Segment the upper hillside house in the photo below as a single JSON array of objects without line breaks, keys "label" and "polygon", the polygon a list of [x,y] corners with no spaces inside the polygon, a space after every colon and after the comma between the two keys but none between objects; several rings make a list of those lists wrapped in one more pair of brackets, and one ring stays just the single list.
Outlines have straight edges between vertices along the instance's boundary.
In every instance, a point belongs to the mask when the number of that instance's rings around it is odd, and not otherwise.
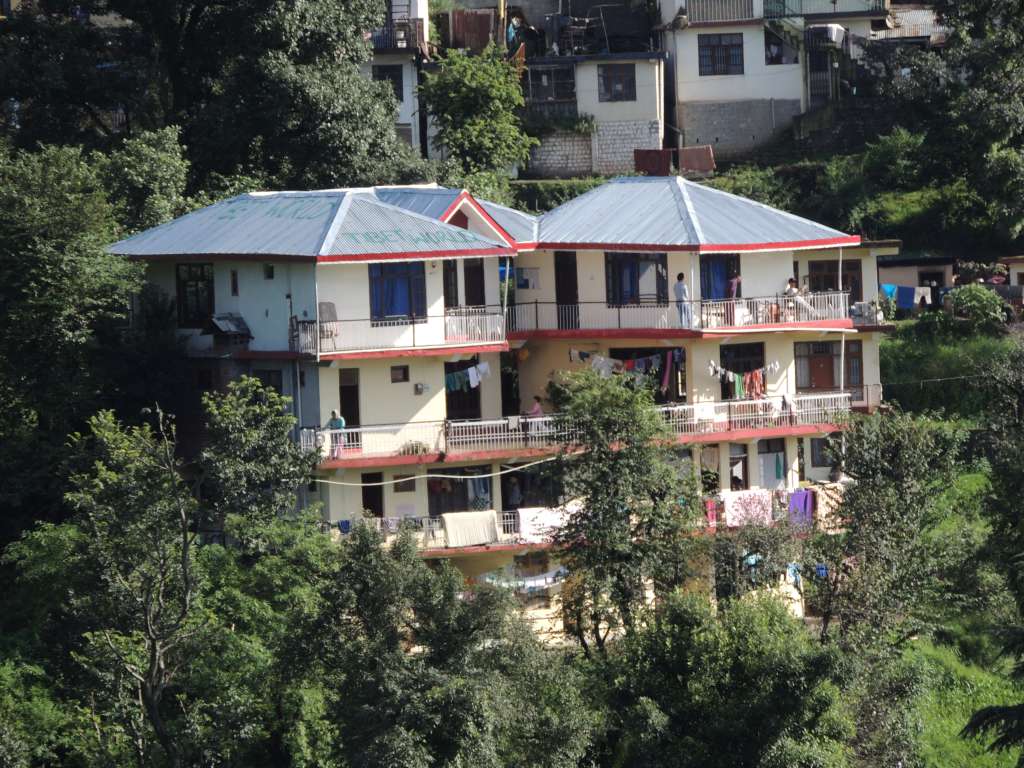
[{"label": "upper hillside house", "polygon": [[[708,525],[730,527],[749,514],[766,523],[796,500],[809,523],[808,492],[834,477],[823,442],[850,410],[877,407],[879,395],[877,294],[876,257],[891,251],[798,217],[675,177],[629,177],[614,180],[538,218],[476,199],[464,191],[425,186],[240,195],[115,244],[113,250],[147,262],[147,279],[175,300],[180,335],[187,341],[201,389],[249,371],[292,397],[299,441],[320,454],[316,491],[327,520],[343,534],[362,518],[391,534],[403,521],[414,528],[424,556],[451,558],[465,576],[520,585],[538,623],[549,628],[559,623],[554,595],[564,574],[550,548],[550,533],[573,503],[534,463],[563,450],[567,435],[546,397],[548,385],[564,372],[588,366],[605,376],[629,376],[636,386],[650,386],[683,464],[701,475],[708,498]],[[833,496],[821,487],[822,515]]]},{"label": "upper hillside house", "polygon": [[857,80],[863,42],[871,38],[872,31],[890,27],[889,0],[670,0],[660,5],[674,93],[674,119],[681,145],[710,144],[719,156],[739,155],[765,143],[789,127],[795,117],[839,98],[843,86],[850,88]]},{"label": "upper hillside house", "polygon": [[429,155],[428,122],[426,113],[420,109],[417,88],[421,79],[423,65],[430,60],[430,24],[427,0],[387,0],[384,26],[371,31],[368,36],[372,46],[372,60],[364,66],[365,73],[375,80],[388,82],[393,89],[398,107],[396,127],[398,135],[419,151],[425,157]]}]

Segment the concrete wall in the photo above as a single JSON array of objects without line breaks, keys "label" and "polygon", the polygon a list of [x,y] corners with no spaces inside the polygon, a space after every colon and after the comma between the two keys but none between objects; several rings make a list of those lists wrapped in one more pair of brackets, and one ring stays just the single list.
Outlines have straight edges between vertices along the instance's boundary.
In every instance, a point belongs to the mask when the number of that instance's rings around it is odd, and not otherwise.
[{"label": "concrete wall", "polygon": [[[663,87],[663,62],[659,60],[630,60],[616,59],[612,61],[583,61],[576,64],[576,95],[579,114],[591,115],[599,122],[632,122],[663,121],[664,116]],[[633,64],[635,68],[636,88],[636,99],[632,101],[599,101],[598,68],[607,64]]]},{"label": "concrete wall", "polygon": [[680,139],[680,145],[711,145],[717,157],[727,158],[745,154],[768,142],[789,129],[794,119],[802,113],[801,102],[797,99],[771,99],[750,98],[732,101],[680,101],[677,105],[677,124],[683,133]]},{"label": "concrete wall", "polygon": [[[877,257],[879,249],[860,247],[842,248],[843,263],[859,259],[861,263],[861,272],[863,301],[869,301],[876,300],[879,292]],[[821,249],[794,252],[793,259],[798,262],[798,279],[802,282],[809,273],[808,262],[813,261],[839,261],[839,249]]]},{"label": "concrete wall", "polygon": [[[880,284],[884,283],[907,286],[918,286],[923,284],[920,277],[921,273],[929,273],[942,272],[943,280],[939,287],[949,287],[953,285],[953,268],[951,263],[946,265],[924,266],[878,266],[878,280]],[[1011,270],[1010,284],[1016,284],[1016,280]],[[1023,267],[1018,266],[1018,272]]]}]

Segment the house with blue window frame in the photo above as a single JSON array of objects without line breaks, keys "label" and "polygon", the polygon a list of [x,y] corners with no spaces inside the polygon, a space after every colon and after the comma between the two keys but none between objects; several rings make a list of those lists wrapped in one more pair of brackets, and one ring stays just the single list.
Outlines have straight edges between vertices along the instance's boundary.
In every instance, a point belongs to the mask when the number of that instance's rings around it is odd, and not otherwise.
[{"label": "house with blue window frame", "polygon": [[535,463],[563,449],[568,436],[544,396],[553,377],[587,366],[606,376],[629,375],[652,392],[684,463],[700,473],[715,509],[708,525],[734,526],[736,498],[763,512],[832,475],[823,442],[850,411],[875,409],[879,402],[878,336],[886,330],[870,302],[878,295],[876,259],[897,249],[893,243],[870,243],[796,216],[676,177],[617,178],[539,217],[476,199],[463,190],[418,186],[251,194],[230,198],[115,244],[110,250],[144,262],[149,283],[177,305],[178,333],[188,349],[198,388],[215,388],[242,374],[253,375],[292,398],[297,441],[320,456],[313,496],[323,504],[325,522],[342,535],[362,520],[391,535],[403,524],[413,527],[424,556],[450,558],[467,578],[530,585],[524,599],[540,626],[557,631],[561,572],[549,538],[574,503]]}]

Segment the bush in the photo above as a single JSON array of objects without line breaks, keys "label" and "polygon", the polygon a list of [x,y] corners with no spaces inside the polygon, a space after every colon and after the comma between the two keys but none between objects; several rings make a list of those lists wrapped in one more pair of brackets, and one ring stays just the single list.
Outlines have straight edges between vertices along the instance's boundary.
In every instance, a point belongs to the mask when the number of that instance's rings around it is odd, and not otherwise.
[{"label": "bush", "polygon": [[954,316],[967,319],[969,332],[973,334],[997,334],[1005,331],[1007,321],[1006,302],[993,291],[981,285],[968,285],[953,291],[953,306]]},{"label": "bush", "polygon": [[740,166],[709,180],[707,185],[717,189],[747,198],[784,210],[792,210],[795,204],[796,194],[793,185],[778,176],[773,169],[750,166]]},{"label": "bush", "polygon": [[605,177],[590,177],[586,178],[539,180],[520,180],[512,183],[512,195],[514,199],[514,206],[523,210],[545,212],[579,196],[607,181]]},{"label": "bush", "polygon": [[863,159],[863,171],[870,182],[884,190],[911,190],[917,187],[921,177],[923,154],[924,135],[912,133],[901,127],[897,127],[890,134],[880,137],[875,143],[869,143]]}]

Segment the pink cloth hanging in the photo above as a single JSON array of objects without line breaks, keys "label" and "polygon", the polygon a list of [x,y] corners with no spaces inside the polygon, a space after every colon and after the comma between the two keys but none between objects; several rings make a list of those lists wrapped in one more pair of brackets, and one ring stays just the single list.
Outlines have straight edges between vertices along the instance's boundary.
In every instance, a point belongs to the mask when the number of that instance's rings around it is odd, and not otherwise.
[{"label": "pink cloth hanging", "polygon": [[664,371],[661,384],[661,392],[663,395],[667,392],[669,384],[671,368],[671,360],[672,354],[669,350],[665,355]]}]

